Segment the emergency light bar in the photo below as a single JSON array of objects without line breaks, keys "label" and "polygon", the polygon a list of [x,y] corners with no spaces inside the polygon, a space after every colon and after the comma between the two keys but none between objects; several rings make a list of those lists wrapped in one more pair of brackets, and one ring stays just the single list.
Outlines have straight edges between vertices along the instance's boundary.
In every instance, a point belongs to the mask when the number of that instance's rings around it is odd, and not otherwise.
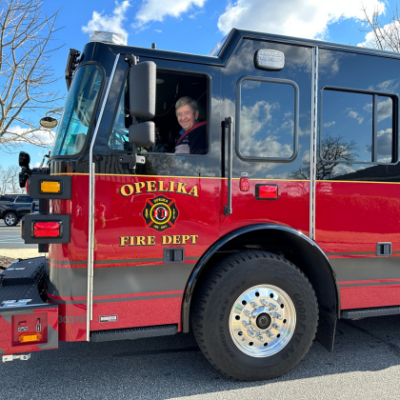
[{"label": "emergency light bar", "polygon": [[110,32],[102,31],[95,31],[90,35],[89,39],[89,42],[98,42],[110,44],[123,45],[127,45],[127,39],[125,35],[121,33]]}]

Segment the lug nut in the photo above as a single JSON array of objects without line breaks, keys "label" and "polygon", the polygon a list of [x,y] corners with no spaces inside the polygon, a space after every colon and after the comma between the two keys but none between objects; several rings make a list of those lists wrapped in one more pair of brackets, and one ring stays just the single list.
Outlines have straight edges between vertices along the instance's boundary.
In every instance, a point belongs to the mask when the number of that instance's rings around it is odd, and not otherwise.
[{"label": "lug nut", "polygon": [[254,307],[252,308],[257,308],[260,306],[255,302],[253,301],[249,303]]},{"label": "lug nut", "polygon": [[267,331],[267,333],[269,337],[269,338],[274,339],[275,337],[276,336],[272,333],[273,332]]},{"label": "lug nut", "polygon": [[282,319],[282,318],[281,314],[280,314],[276,312],[272,313],[271,315],[273,318]]},{"label": "lug nut", "polygon": [[247,317],[251,317],[252,315],[250,311],[246,310],[244,312]]},{"label": "lug nut", "polygon": [[249,329],[250,330],[247,330],[248,335],[254,338],[256,336],[254,332],[253,331]]},{"label": "lug nut", "polygon": [[246,321],[244,320],[243,319],[242,324],[243,326],[247,328],[251,325]]},{"label": "lug nut", "polygon": [[265,340],[263,336],[261,335],[257,335],[257,339],[262,342],[266,341]]},{"label": "lug nut", "polygon": [[281,329],[281,326],[276,323],[275,322],[272,326],[274,329],[279,330]]}]

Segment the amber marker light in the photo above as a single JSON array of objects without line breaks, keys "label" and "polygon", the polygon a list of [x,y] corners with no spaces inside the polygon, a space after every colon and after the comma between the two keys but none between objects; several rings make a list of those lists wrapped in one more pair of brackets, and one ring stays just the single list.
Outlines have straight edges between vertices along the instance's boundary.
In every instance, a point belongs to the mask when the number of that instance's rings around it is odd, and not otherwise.
[{"label": "amber marker light", "polygon": [[60,222],[33,222],[33,233],[32,231],[33,237],[39,238],[37,237],[60,237],[61,235],[61,226]]},{"label": "amber marker light", "polygon": [[35,342],[42,341],[43,335],[42,333],[22,333],[24,334],[19,334],[18,338],[20,343]]},{"label": "amber marker light", "polygon": [[61,191],[61,186],[60,182],[54,181],[41,181],[40,184],[40,189],[41,193],[60,193]]}]

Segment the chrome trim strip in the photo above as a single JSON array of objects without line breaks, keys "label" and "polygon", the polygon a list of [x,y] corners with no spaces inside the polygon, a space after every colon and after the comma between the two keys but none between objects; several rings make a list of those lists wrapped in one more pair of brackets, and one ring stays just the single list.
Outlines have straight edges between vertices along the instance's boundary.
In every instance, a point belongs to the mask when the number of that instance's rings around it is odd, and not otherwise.
[{"label": "chrome trim strip", "polygon": [[309,233],[310,239],[315,240],[315,211],[316,171],[317,133],[317,118],[318,84],[318,47],[314,47],[312,54],[312,66],[311,101],[311,123],[310,146],[310,197],[309,220]]},{"label": "chrome trim strip", "polygon": [[95,193],[95,164],[93,161],[93,150],[97,135],[111,87],[120,54],[117,54],[107,86],[97,123],[94,131],[90,146],[89,155],[89,211],[88,234],[88,252],[87,275],[87,305],[86,328],[86,340],[90,342],[90,322],[93,316],[93,289],[94,267],[94,215]]}]

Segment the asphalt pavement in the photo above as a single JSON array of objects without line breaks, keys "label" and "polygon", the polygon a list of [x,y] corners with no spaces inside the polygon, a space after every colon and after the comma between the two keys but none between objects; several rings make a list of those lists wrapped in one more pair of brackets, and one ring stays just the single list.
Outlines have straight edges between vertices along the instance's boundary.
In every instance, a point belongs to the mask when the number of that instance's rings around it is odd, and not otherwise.
[{"label": "asphalt pavement", "polygon": [[318,343],[314,343],[306,357],[296,368],[286,375],[274,380],[259,382],[240,382],[224,377],[209,364],[200,351],[192,335],[180,334],[170,337],[101,343],[60,343],[60,349],[34,353],[29,361],[14,361],[0,364],[1,383],[0,399],[74,399],[147,399],[190,399],[194,400],[213,399],[242,400],[273,399],[398,399],[400,395],[400,317],[395,317],[373,318],[355,321],[339,321],[338,325],[334,353],[329,353]]},{"label": "asphalt pavement", "polygon": [[21,248],[25,249],[32,248],[37,248],[37,245],[33,244],[29,245],[26,245],[21,237],[20,224],[19,222],[17,226],[10,227],[6,226],[3,220],[0,220],[0,249],[17,249]]}]

